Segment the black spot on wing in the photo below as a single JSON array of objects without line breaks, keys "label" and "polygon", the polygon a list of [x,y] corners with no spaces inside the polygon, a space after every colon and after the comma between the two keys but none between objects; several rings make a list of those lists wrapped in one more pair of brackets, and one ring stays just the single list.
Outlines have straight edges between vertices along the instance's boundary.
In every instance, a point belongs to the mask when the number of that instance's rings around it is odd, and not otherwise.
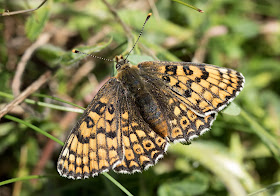
[{"label": "black spot on wing", "polygon": [[184,65],[183,70],[186,75],[192,75],[193,73],[192,69],[191,71],[188,66],[185,66]]},{"label": "black spot on wing", "polygon": [[105,111],[106,104],[99,101],[97,101],[92,108],[92,111],[98,114],[98,115],[102,115]]},{"label": "black spot on wing", "polygon": [[111,132],[106,132],[106,135],[107,137],[112,139],[116,137],[116,132],[114,131],[109,131]]},{"label": "black spot on wing", "polygon": [[92,128],[95,124],[93,120],[90,116],[87,116],[84,121],[86,122],[87,126],[87,128]]},{"label": "black spot on wing", "polygon": [[176,75],[177,70],[177,66],[167,65],[165,67],[165,73],[171,75]]}]

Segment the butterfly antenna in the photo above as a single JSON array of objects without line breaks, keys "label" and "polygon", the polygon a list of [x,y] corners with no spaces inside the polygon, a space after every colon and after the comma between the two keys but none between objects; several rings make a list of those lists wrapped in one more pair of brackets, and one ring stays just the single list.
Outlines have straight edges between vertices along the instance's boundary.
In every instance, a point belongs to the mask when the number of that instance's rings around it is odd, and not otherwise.
[{"label": "butterfly antenna", "polygon": [[74,53],[85,54],[83,55],[91,56],[91,57],[103,60],[108,61],[115,61],[110,59],[109,59],[97,56],[90,54],[85,53],[77,50],[75,49],[73,49],[72,52]]},{"label": "butterfly antenna", "polygon": [[149,19],[151,17],[152,13],[149,13],[147,16],[147,17],[143,25],[139,35],[137,39],[129,53],[127,55],[125,59],[125,61],[126,61],[128,57],[135,47],[139,40],[143,32],[145,25]]}]

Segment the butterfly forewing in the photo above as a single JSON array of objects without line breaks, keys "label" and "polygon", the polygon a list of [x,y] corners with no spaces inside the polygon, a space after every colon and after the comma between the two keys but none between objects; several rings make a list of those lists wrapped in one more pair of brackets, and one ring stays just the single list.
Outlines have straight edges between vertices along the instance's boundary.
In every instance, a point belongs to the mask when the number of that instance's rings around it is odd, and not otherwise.
[{"label": "butterfly forewing", "polygon": [[216,113],[225,107],[231,101],[235,98],[242,89],[244,84],[244,78],[241,73],[231,69],[217,67],[213,65],[183,62],[174,62],[152,61],[150,62],[143,62],[138,65],[142,75],[147,75],[152,77],[156,77],[163,81],[165,86],[169,88],[169,92],[177,96],[180,101],[184,102],[187,107],[200,116],[207,116],[212,113]]},{"label": "butterfly forewing", "polygon": [[60,155],[57,168],[59,173],[63,176],[74,179],[85,178],[97,175],[102,172],[106,171],[122,161],[123,157],[122,134],[120,126],[121,118],[120,113],[122,92],[120,92],[120,83],[114,78],[112,78],[100,89],[98,93],[89,105],[81,118],[71,132]]}]

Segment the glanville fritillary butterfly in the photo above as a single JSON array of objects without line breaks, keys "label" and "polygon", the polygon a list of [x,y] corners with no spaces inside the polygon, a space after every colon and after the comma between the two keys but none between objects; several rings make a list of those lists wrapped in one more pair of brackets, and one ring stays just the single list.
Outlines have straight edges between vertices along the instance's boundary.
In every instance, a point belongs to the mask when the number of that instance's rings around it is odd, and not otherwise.
[{"label": "glanville fritillary butterfly", "polygon": [[[95,176],[110,169],[120,173],[129,173],[140,172],[154,165],[162,158],[168,147],[169,143],[177,141],[182,142],[187,142],[209,130],[218,112],[227,106],[242,90],[245,80],[241,73],[230,69],[202,63],[180,62],[152,61],[142,62],[135,66],[121,56],[116,56],[116,63],[117,75],[108,80],[106,84],[102,86],[72,130],[63,148],[58,160],[57,169],[60,175],[73,179],[81,179]],[[136,44],[143,30],[145,24],[151,15],[149,14],[144,24]],[[72,50],[76,53],[83,53],[76,50]]]}]

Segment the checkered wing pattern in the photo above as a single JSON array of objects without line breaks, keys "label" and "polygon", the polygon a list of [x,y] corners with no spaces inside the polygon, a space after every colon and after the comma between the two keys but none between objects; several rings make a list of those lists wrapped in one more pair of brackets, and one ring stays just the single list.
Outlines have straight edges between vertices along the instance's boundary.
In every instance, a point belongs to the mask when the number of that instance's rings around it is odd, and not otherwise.
[{"label": "checkered wing pattern", "polygon": [[102,87],[89,105],[80,119],[72,130],[63,148],[58,160],[57,169],[62,176],[74,179],[88,178],[90,176],[94,176],[107,171],[121,162],[124,156],[123,148],[121,124],[121,116],[122,88],[119,82],[114,78],[112,78]]},{"label": "checkered wing pattern", "polygon": [[187,142],[209,130],[218,112],[228,105],[238,94],[242,90],[245,80],[241,73],[231,69],[223,68],[212,65],[182,62],[162,62],[158,61],[144,62],[134,66],[124,61],[119,65],[118,73],[116,77],[110,79],[99,91],[71,132],[64,146],[59,158],[57,168],[60,175],[74,179],[88,178],[90,176],[95,176],[110,169],[120,173],[129,173],[140,172],[155,164],[164,154],[170,142]]},{"label": "checkered wing pattern", "polygon": [[228,105],[238,94],[242,90],[245,80],[241,73],[231,69],[218,67],[213,65],[200,63],[178,62],[150,61],[152,62],[143,62],[138,65],[144,76],[149,76],[152,78],[157,78],[164,81],[164,85],[168,90],[171,93],[177,96],[178,100],[183,103],[196,114],[200,116],[208,116],[209,114],[216,113]]},{"label": "checkered wing pattern", "polygon": [[62,176],[74,179],[80,179],[98,175],[99,173],[106,172],[110,169],[120,173],[129,173],[140,172],[155,164],[163,156],[168,144],[166,139],[155,133],[142,118],[132,98],[122,86],[116,78],[111,78],[100,90],[86,110],[81,118],[71,132],[59,157],[57,169]]},{"label": "checkered wing pattern", "polygon": [[124,93],[123,99],[124,99],[122,107],[121,122],[122,137],[125,155],[123,160],[120,164],[113,168],[115,172],[124,173],[129,173],[140,172],[157,163],[158,160],[163,157],[163,155],[167,148],[168,144],[166,139],[158,134],[150,128],[148,124],[144,120],[141,115],[134,101],[129,93]]}]

